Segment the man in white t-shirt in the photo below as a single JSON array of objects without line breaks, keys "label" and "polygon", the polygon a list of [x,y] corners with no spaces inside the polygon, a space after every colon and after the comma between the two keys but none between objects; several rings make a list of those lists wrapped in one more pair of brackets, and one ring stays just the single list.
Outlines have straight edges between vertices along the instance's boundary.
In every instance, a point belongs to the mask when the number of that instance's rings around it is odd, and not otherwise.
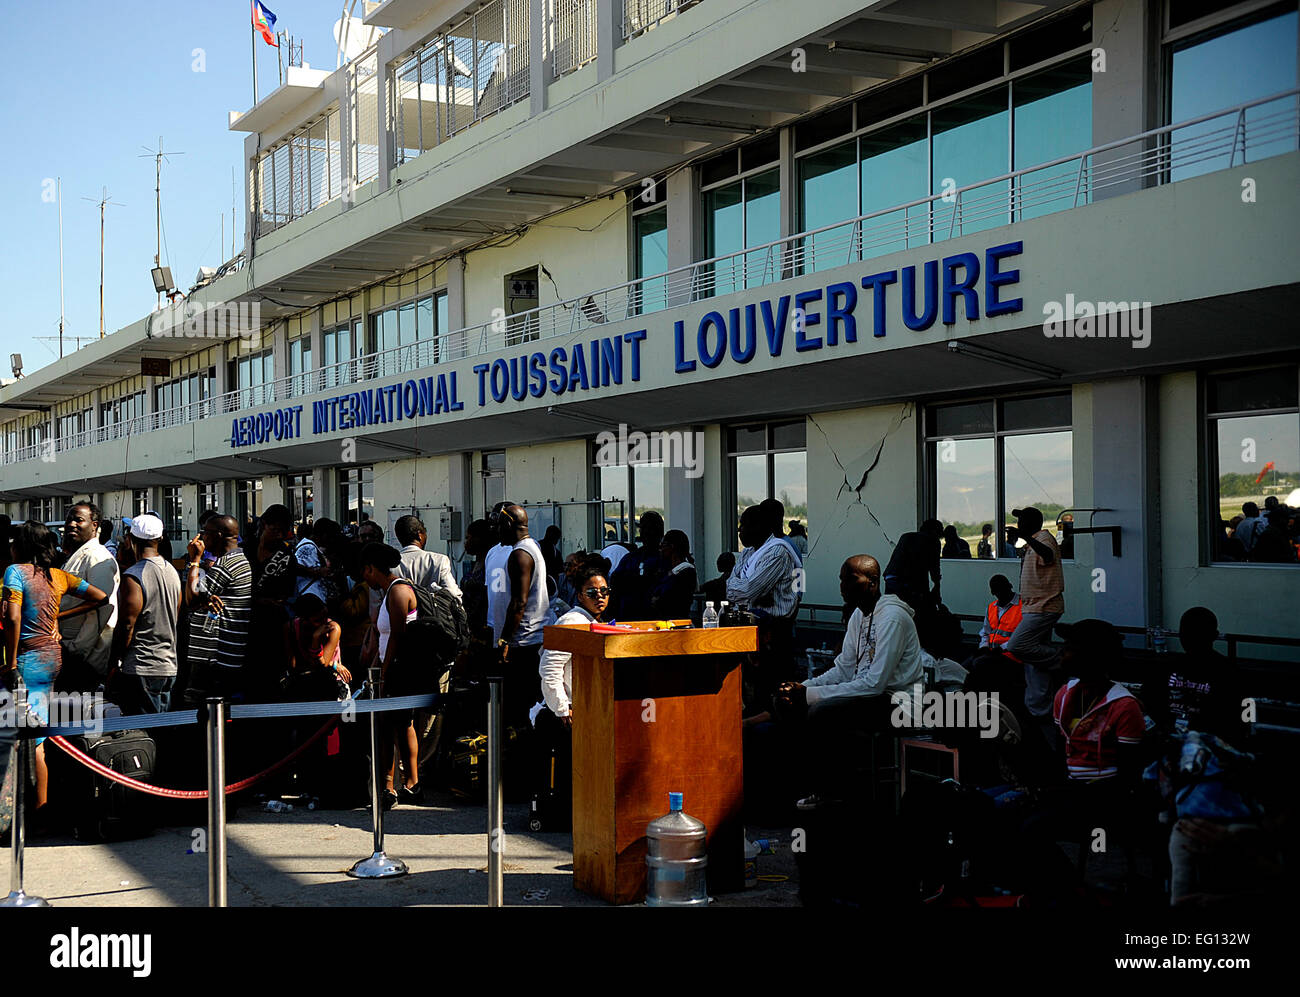
[{"label": "man in white t-shirt", "polygon": [[[61,641],[63,653],[62,687],[82,691],[92,691],[108,673],[113,634],[117,619],[119,568],[115,558],[99,540],[101,513],[96,505],[84,501],[69,508],[64,528],[63,549],[69,556],[62,569],[85,580],[91,585],[109,594],[109,600],[94,612],[72,617],[60,622]],[[70,593],[63,595],[59,610],[72,609],[82,604],[82,599]]]}]

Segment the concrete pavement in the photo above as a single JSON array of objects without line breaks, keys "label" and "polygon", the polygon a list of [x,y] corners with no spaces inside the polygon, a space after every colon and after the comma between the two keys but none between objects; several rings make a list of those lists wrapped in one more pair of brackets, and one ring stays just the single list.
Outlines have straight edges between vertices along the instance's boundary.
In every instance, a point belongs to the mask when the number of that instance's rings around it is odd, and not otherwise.
[{"label": "concrete pavement", "polygon": [[[400,806],[385,816],[386,853],[408,863],[409,875],[388,881],[358,881],[345,876],[353,861],[371,854],[372,838],[369,810],[299,810],[283,815],[242,807],[228,823],[229,899],[231,906],[371,906],[482,905],[486,902],[488,841],[485,809],[444,794],[432,795],[431,806]],[[195,828],[168,825],[145,839],[92,845],[63,835],[29,839],[25,856],[27,893],[42,895],[55,906],[173,907],[206,905],[206,855],[192,852]],[[573,889],[571,843],[569,834],[528,832],[526,804],[506,806],[505,901],[510,906],[608,906]],[[789,877],[785,882],[763,882],[757,888],[713,898],[718,906],[798,906],[797,879],[789,847],[790,829],[750,829],[750,837],[770,836],[782,841],[775,855],[760,856],[760,874]],[[9,870],[9,850],[0,848],[0,869]]]}]

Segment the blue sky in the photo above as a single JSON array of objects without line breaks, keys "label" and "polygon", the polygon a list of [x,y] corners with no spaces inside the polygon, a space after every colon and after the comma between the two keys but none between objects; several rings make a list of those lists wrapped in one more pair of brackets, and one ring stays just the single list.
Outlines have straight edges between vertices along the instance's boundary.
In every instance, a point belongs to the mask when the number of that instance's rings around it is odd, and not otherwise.
[{"label": "blue sky", "polygon": [[[227,111],[245,111],[251,104],[250,4],[241,0],[125,4],[68,0],[54,0],[37,6],[3,3],[14,29],[1,71],[0,128],[7,153],[0,159],[5,237],[0,243],[0,289],[6,309],[0,323],[0,375],[9,376],[9,353],[22,352],[27,373],[56,359],[57,343],[42,343],[34,337],[57,334],[59,309],[57,207],[41,198],[45,178],[62,177],[66,334],[98,336],[99,224],[98,200],[103,186],[120,205],[106,209],[105,329],[108,334],[142,317],[156,306],[149,272],[155,251],[154,159],[146,157],[162,136],[164,148],[185,152],[163,165],[164,258],[182,291],[190,287],[200,265],[217,266],[230,256],[231,170],[238,170],[237,245],[243,247],[244,203],[241,161],[244,134],[227,131]],[[331,29],[343,6],[341,0],[268,0],[279,27],[304,40],[307,63],[332,71],[337,58]],[[260,95],[265,96],[277,83],[276,50],[257,39]],[[221,245],[222,213],[225,217],[225,245]]]}]

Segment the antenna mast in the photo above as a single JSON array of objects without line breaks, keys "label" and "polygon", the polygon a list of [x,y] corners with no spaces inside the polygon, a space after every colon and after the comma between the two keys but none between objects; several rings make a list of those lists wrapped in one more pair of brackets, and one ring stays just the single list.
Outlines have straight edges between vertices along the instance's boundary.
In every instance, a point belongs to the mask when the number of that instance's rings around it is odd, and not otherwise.
[{"label": "antenna mast", "polygon": [[[119,202],[110,202],[107,188],[103,187],[101,197],[98,202],[101,217],[100,248],[100,285],[99,289],[100,321],[99,337],[103,338],[105,334],[104,327],[104,258],[105,236],[105,210],[107,205],[122,206]],[[94,198],[84,197],[82,198],[93,202]]]},{"label": "antenna mast", "polygon": [[[163,160],[173,155],[183,155],[183,152],[163,153],[163,140],[160,135],[157,153],[148,151],[147,155],[138,158],[155,158],[156,166],[156,184],[155,188],[156,204],[156,243],[155,268],[161,267],[161,197],[160,193],[161,181],[161,167]],[[163,293],[159,291],[158,296],[157,307],[161,310]]]},{"label": "antenna mast", "polygon": [[63,231],[62,214],[61,177],[57,179],[59,238],[59,275],[60,297],[59,340],[59,355],[61,359],[64,354],[63,341],[65,322],[64,291]]}]

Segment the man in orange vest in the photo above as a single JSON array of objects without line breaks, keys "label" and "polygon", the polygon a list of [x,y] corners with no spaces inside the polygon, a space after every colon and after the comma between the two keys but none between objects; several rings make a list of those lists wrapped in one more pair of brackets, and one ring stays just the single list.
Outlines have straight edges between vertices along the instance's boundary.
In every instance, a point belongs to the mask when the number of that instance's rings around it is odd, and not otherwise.
[{"label": "man in orange vest", "polygon": [[990,578],[989,587],[994,599],[987,607],[985,622],[979,633],[981,650],[1002,651],[1011,661],[1019,663],[1019,659],[1003,649],[1022,617],[1021,602],[1010,581],[1006,576],[999,574]]}]

